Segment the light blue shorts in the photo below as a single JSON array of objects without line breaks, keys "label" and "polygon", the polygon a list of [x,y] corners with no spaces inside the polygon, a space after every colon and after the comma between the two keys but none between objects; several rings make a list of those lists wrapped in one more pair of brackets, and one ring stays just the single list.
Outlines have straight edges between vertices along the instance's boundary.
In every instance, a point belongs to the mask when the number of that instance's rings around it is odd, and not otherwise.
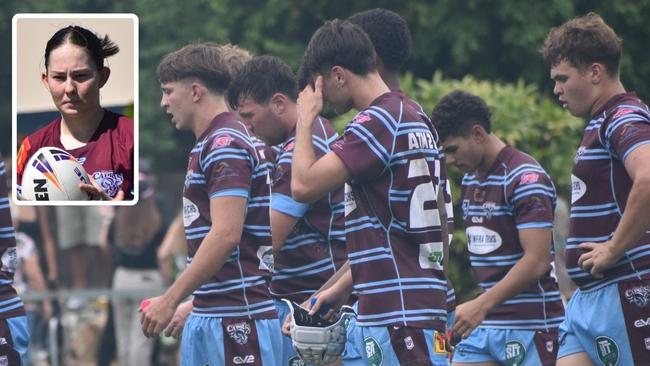
[{"label": "light blue shorts", "polygon": [[12,365],[20,363],[26,366],[29,360],[28,351],[30,340],[30,336],[27,317],[24,315],[8,318],[0,318],[0,365]]},{"label": "light blue shorts", "polygon": [[456,347],[452,362],[466,363],[497,362],[506,365],[526,366],[555,365],[556,355],[558,350],[557,329],[549,332],[542,331],[501,329],[477,327],[469,337],[460,341]]},{"label": "light blue shorts", "polygon": [[181,343],[181,366],[209,366],[259,364],[266,366],[272,366],[281,365],[281,353],[277,351],[282,347],[282,338],[279,319],[269,319],[253,320],[246,318],[216,318],[191,314],[186,321],[183,331]]},{"label": "light blue shorts", "polygon": [[644,281],[637,280],[615,283],[596,289],[584,291],[577,289],[567,305],[565,320],[560,326],[558,359],[579,352],[586,352],[595,365],[650,365],[650,280]]}]

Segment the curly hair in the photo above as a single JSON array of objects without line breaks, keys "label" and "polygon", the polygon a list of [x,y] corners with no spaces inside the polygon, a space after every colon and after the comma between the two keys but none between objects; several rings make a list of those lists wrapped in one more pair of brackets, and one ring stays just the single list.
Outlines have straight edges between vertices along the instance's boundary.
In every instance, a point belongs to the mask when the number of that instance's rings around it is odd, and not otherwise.
[{"label": "curly hair", "polygon": [[367,34],[370,38],[374,46],[376,52],[382,61],[386,69],[392,71],[399,71],[406,60],[409,57],[412,45],[411,35],[406,21],[399,15],[391,10],[376,8],[357,13],[347,18],[351,23],[359,25]]},{"label": "curly hair", "polygon": [[487,133],[491,133],[491,114],[489,108],[483,99],[475,95],[460,90],[456,90],[443,97],[434,108],[431,114],[431,119],[442,141],[449,137],[467,136],[473,126],[478,124],[484,128]]},{"label": "curly hair", "polygon": [[573,66],[582,70],[589,65],[595,62],[602,63],[611,76],[618,75],[622,50],[622,39],[618,37],[612,28],[606,24],[598,14],[591,12],[584,16],[573,19],[551,30],[546,38],[540,51],[546,64],[552,67],[563,61],[567,61]]}]

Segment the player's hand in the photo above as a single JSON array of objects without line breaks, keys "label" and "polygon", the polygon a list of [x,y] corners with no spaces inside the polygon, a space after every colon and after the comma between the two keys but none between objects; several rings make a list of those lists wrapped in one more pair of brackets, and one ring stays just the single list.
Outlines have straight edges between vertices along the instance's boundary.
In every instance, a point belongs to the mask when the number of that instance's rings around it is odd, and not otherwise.
[{"label": "player's hand", "polygon": [[475,328],[482,323],[486,316],[488,309],[483,304],[480,297],[457,306],[454,324],[452,328],[452,334],[460,336],[463,338],[467,338]]},{"label": "player's hand", "polygon": [[178,306],[168,326],[165,328],[164,335],[168,337],[173,337],[177,339],[181,336],[185,323],[187,319],[191,312],[193,305],[192,300],[185,302]]},{"label": "player's hand", "polygon": [[290,328],[292,319],[292,315],[290,312],[285,318],[283,322],[281,332],[286,336],[291,337]]},{"label": "player's hand", "polygon": [[615,251],[611,240],[603,243],[596,243],[588,242],[579,244],[577,248],[587,251],[581,255],[578,260],[578,265],[585,271],[597,278],[602,278],[605,270],[611,267],[622,257],[622,253],[620,254]]},{"label": "player's hand", "polygon": [[164,295],[148,299],[149,303],[145,306],[140,308],[141,316],[140,322],[142,327],[143,334],[149,338],[158,336],[167,326],[170,322],[176,310],[176,306],[165,298]]},{"label": "player's hand", "polygon": [[297,108],[299,119],[299,123],[310,125],[317,116],[321,113],[323,106],[323,97],[322,93],[323,81],[323,77],[319,75],[316,79],[314,85],[308,84],[299,94],[297,102]]},{"label": "player's hand", "polygon": [[124,200],[125,195],[123,191],[120,189],[114,198],[110,196],[106,193],[103,190],[92,177],[89,177],[92,184],[80,183],[79,188],[90,196],[92,200],[101,200],[108,201],[112,200],[116,201],[120,201]]}]

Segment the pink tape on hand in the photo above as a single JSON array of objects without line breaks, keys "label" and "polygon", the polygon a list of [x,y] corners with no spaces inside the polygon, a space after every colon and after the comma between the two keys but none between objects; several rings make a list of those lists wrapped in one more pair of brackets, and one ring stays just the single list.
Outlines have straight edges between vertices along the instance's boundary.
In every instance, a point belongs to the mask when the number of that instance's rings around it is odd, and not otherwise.
[{"label": "pink tape on hand", "polygon": [[149,299],[143,299],[140,304],[139,310],[142,311],[146,309],[150,304],[151,300]]}]

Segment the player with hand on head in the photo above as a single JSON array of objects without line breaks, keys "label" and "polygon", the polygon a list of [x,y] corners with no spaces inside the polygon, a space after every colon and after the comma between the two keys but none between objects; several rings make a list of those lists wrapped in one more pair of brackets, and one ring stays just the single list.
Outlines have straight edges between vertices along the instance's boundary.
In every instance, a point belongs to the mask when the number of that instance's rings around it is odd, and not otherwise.
[{"label": "player with hand on head", "polygon": [[179,129],[190,129],[198,140],[190,153],[183,195],[183,218],[188,246],[188,267],[163,295],[150,299],[148,306],[143,306],[141,321],[143,332],[148,336],[157,336],[169,324],[179,305],[188,295],[193,294],[193,310],[185,323],[181,345],[181,364],[186,365],[256,363],[267,365],[279,365],[279,353],[274,351],[281,347],[279,322],[274,304],[267,287],[268,272],[263,254],[271,249],[269,213],[269,190],[266,167],[248,130],[227,108],[225,94],[233,78],[223,45],[198,43],[189,45],[167,55],[158,66],[157,72],[162,88],[161,107],[172,116],[172,123]]},{"label": "player with hand on head", "polygon": [[119,48],[106,36],[102,38],[84,27],[71,25],[58,30],[49,40],[45,49],[45,70],[41,76],[42,82],[50,93],[53,101],[61,116],[38,130],[23,140],[17,158],[17,189],[20,197],[22,177],[26,162],[41,147],[50,146],[66,150],[82,163],[84,168],[95,184],[80,184],[80,188],[97,200],[112,200],[133,199],[134,169],[133,165],[134,143],[133,121],[129,118],[103,109],[100,104],[100,90],[108,81],[111,71],[105,64],[105,59],[119,52]]},{"label": "player with hand on head", "polygon": [[557,328],[563,319],[563,307],[557,283],[551,273],[553,215],[556,197],[555,190],[550,177],[532,157],[506,144],[491,131],[491,115],[486,103],[479,97],[460,91],[455,91],[442,98],[432,112],[432,120],[440,135],[447,162],[465,173],[461,184],[463,219],[465,223],[472,270],[482,292],[474,299],[457,306],[455,320],[452,331],[464,339],[455,348],[453,365],[554,365],[557,348]]},{"label": "player with hand on head", "polygon": [[650,201],[650,113],[647,106],[632,92],[627,92],[620,80],[620,63],[622,52],[622,41],[600,16],[593,12],[569,21],[550,31],[541,50],[544,60],[550,66],[550,76],[554,83],[554,92],[565,109],[575,116],[581,117],[588,121],[575,157],[572,172],[572,190],[569,231],[566,248],[567,271],[578,287],[568,304],[566,319],[560,328],[560,347],[557,366],[598,364],[615,365],[643,365],[650,361],[650,327],[646,324],[650,314],[650,218],[647,212]]},{"label": "player with hand on head", "polygon": [[[277,57],[261,56],[250,61],[241,68],[228,91],[229,104],[238,114],[241,120],[260,138],[269,146],[278,146],[280,151],[276,159],[272,176],[271,219],[273,246],[273,276],[269,286],[282,322],[290,312],[289,306],[281,299],[287,299],[299,304],[306,300],[339,269],[346,259],[342,208],[343,188],[329,192],[310,204],[298,202],[291,197],[291,166],[295,143],[295,131],[298,118],[296,102],[298,91],[295,77],[289,66]],[[320,157],[331,151],[330,145],[339,137],[328,120],[317,115],[311,129],[314,155]],[[291,365],[299,359],[288,337],[283,337],[282,365]]]},{"label": "player with hand on head", "polygon": [[[364,361],[368,364],[402,364],[412,362],[424,364],[448,365],[445,347],[446,294],[447,288],[444,267],[447,249],[442,242],[441,224],[437,206],[440,162],[437,148],[429,125],[402,94],[392,92],[377,73],[372,42],[361,28],[347,21],[333,20],[325,23],[312,37],[303,58],[302,73],[313,80],[299,95],[296,140],[292,165],[292,194],[297,201],[312,202],[345,184],[345,201],[346,244],[351,269],[334,284],[319,294],[311,312],[316,313],[324,303],[338,307],[354,288],[359,297],[357,322],[358,342],[357,349],[365,350]],[[333,144],[331,152],[316,160],[313,150],[312,134],[313,122],[322,109],[324,98],[339,114],[354,108],[360,111],[347,126],[344,136]]]}]

